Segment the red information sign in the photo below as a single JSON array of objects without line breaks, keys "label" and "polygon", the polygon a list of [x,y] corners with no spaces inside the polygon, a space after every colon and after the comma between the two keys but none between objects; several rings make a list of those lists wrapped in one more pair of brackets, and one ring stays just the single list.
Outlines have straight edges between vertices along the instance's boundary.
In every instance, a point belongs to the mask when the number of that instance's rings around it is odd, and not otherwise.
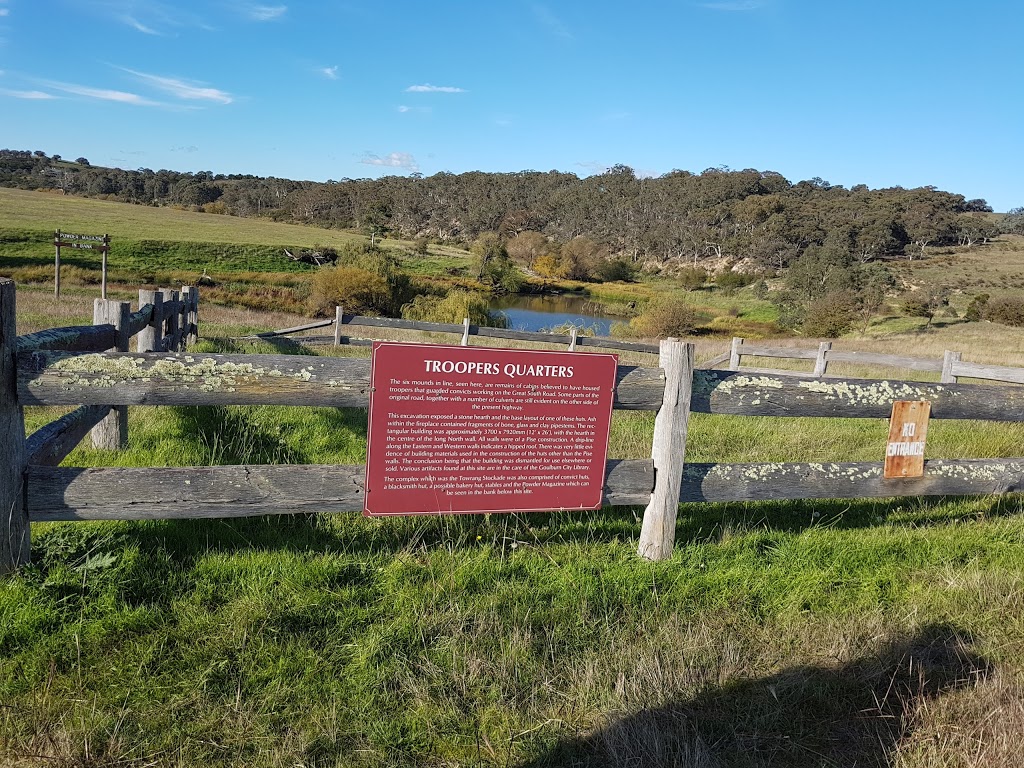
[{"label": "red information sign", "polygon": [[373,346],[365,504],[364,515],[396,515],[566,509],[597,509],[601,503],[617,362],[615,355],[377,342]]}]

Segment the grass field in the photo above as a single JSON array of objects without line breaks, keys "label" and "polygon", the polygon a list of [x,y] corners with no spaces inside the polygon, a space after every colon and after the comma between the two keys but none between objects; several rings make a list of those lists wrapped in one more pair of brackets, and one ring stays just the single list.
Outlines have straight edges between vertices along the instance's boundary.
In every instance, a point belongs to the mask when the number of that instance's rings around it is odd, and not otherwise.
[{"label": "grass field", "polygon": [[[667,766],[896,766],[900,768],[1018,766],[1024,694],[1024,508],[1017,496],[681,505],[674,558],[651,564],[635,556],[641,508],[607,508],[598,512],[370,520],[351,514],[199,521],[34,524],[33,565],[0,581],[0,764],[15,766]],[[181,466],[241,463],[360,463],[365,457],[366,413],[358,409],[259,407],[132,407],[128,450],[112,454],[80,446],[65,463],[70,466]],[[885,421],[693,416],[687,454],[692,461],[781,461],[880,460]],[[977,323],[946,323],[839,340],[838,347],[937,357],[945,348],[965,351],[965,359],[1024,365],[1024,331]],[[1020,456],[1024,426],[935,420],[929,429],[928,458]],[[201,351],[241,348],[226,337],[298,323],[299,315],[203,304]],[[92,293],[72,291],[59,302],[41,287],[19,289],[19,333],[90,320]],[[616,413],[610,447],[611,457],[649,456],[653,415]],[[60,409],[26,409],[29,431],[55,418]],[[697,339],[699,360],[725,349],[727,340]]]}]

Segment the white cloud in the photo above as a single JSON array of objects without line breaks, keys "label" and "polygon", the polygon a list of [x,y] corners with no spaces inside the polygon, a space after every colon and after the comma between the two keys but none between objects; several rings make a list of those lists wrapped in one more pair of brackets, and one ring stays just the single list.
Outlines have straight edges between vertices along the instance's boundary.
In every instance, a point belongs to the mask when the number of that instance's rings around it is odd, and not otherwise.
[{"label": "white cloud", "polygon": [[405,92],[422,93],[465,93],[466,91],[462,88],[450,86],[436,86],[429,84],[423,84],[421,85],[412,85],[405,89]]},{"label": "white cloud", "polygon": [[143,73],[129,69],[123,69],[144,82],[152,86],[171,94],[176,97],[185,100],[210,101],[225,105],[233,102],[233,97],[224,91],[199,84],[190,83],[180,79]]},{"label": "white cloud", "polygon": [[129,26],[142,33],[152,35],[158,35],[159,33],[155,30],[143,24],[131,16],[122,16],[122,21]]},{"label": "white cloud", "polygon": [[334,80],[338,80],[338,66],[333,66],[331,67],[323,67],[318,69],[317,71],[324,76],[329,79]]},{"label": "white cloud", "polygon": [[245,7],[245,12],[250,19],[257,21],[271,21],[282,17],[288,11],[287,6],[283,5],[273,6],[259,5]]},{"label": "white cloud", "polygon": [[404,114],[407,113],[427,113],[431,112],[430,107],[416,107],[405,105],[401,105],[397,107],[397,111]]},{"label": "white cloud", "polygon": [[45,82],[44,85],[54,89],[88,98],[106,101],[110,101],[138,106],[164,106],[158,103],[133,93],[109,89],[99,89],[81,85],[56,82]]},{"label": "white cloud", "polygon": [[0,8],[0,17],[4,17],[8,16],[10,12],[8,8]]},{"label": "white cloud", "polygon": [[362,164],[384,167],[402,168],[412,172],[418,172],[419,168],[418,163],[412,155],[404,152],[393,152],[383,157],[368,152],[359,162]]},{"label": "white cloud", "polygon": [[36,90],[26,91],[0,89],[0,93],[16,98],[30,100],[47,100],[56,99],[57,97],[51,94],[41,91]]},{"label": "white cloud", "polygon": [[200,16],[181,8],[181,3],[165,3],[158,0],[94,0],[90,3],[79,3],[83,5],[89,5],[93,12],[130,27],[144,34],[157,35],[166,34],[169,29],[176,29],[184,27],[193,27],[206,30],[212,29]]}]

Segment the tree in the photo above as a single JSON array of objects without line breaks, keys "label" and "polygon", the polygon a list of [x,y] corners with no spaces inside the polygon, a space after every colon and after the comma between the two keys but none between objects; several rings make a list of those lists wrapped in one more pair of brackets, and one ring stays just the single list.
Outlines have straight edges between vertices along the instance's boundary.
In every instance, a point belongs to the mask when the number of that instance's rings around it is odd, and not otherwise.
[{"label": "tree", "polygon": [[599,262],[605,258],[606,254],[604,247],[597,242],[590,238],[581,236],[574,238],[562,246],[559,257],[562,275],[571,280],[589,281],[593,280]]},{"label": "tree", "polygon": [[476,258],[476,276],[479,281],[491,284],[497,290],[513,293],[518,291],[521,287],[523,282],[523,276],[509,256],[504,244],[496,232],[485,232],[479,236],[470,249]]},{"label": "tree", "polygon": [[80,157],[75,160],[76,164],[84,166],[89,166],[90,162],[85,157]]},{"label": "tree", "polygon": [[1000,223],[1000,231],[1009,234],[1024,234],[1024,207],[1017,207],[1009,211]]},{"label": "tree", "polygon": [[553,249],[553,246],[543,234],[533,231],[523,231],[508,241],[506,248],[509,255],[519,264],[523,264],[532,269],[537,258]]}]

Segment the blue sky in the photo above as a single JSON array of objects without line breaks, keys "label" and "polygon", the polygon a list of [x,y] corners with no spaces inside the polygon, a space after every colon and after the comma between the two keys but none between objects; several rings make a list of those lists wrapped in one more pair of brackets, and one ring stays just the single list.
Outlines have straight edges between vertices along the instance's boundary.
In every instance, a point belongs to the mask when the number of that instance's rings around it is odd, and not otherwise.
[{"label": "blue sky", "polygon": [[317,180],[433,172],[559,170],[587,175],[621,162],[646,175],[723,166],[778,171],[792,181],[820,177],[836,185],[929,186],[987,199],[998,211],[1024,205],[1024,102],[1022,91],[1024,4],[1016,0],[724,0],[529,2],[223,0],[0,0],[0,146],[85,157],[99,165],[266,175]]}]

